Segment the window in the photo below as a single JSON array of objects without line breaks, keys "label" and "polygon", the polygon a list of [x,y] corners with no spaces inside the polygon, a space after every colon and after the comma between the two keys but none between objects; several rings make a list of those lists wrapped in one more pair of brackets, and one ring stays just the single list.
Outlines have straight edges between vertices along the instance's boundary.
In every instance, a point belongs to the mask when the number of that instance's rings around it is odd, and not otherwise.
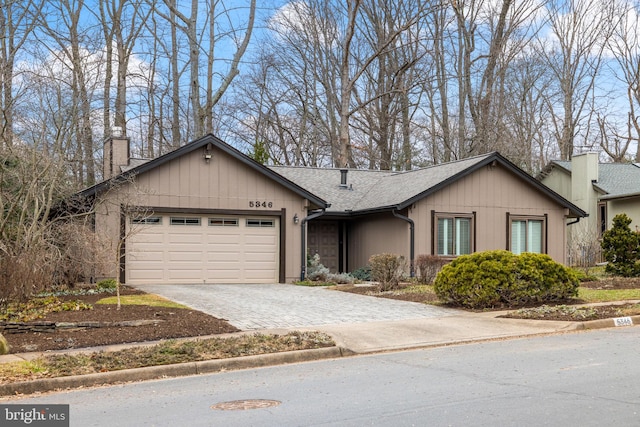
[{"label": "window", "polygon": [[209,226],[225,226],[230,227],[228,226],[237,227],[238,225],[238,219],[234,218],[209,218]]},{"label": "window", "polygon": [[246,226],[249,227],[274,227],[275,225],[274,220],[268,219],[247,219],[246,222]]},{"label": "window", "polygon": [[162,223],[162,217],[154,216],[150,217],[145,217],[131,218],[131,223],[134,224],[147,224],[151,225],[160,224]]},{"label": "window", "polygon": [[473,230],[474,215],[440,214],[435,214],[436,222],[435,238],[436,246],[436,254],[440,256],[457,256],[471,253],[473,245],[472,239],[473,235],[472,228]]},{"label": "window", "polygon": [[546,252],[545,245],[545,234],[546,222],[544,217],[511,217],[510,242],[511,253],[520,254],[524,252],[541,253]]},{"label": "window", "polygon": [[170,222],[171,225],[188,225],[197,226],[201,224],[201,219],[196,217],[171,217]]},{"label": "window", "polygon": [[607,207],[606,203],[599,203],[598,206],[598,212],[599,234],[600,239],[604,233],[607,229]]}]

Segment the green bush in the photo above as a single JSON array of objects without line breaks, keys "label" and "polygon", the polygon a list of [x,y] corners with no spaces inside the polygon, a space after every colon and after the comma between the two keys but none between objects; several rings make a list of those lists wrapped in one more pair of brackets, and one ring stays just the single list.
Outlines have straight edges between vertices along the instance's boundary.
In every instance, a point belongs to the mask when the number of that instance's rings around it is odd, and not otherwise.
[{"label": "green bush", "polygon": [[117,281],[115,279],[111,278],[110,279],[106,279],[99,281],[96,285],[96,289],[99,290],[111,290],[116,289],[117,285]]},{"label": "green bush", "polygon": [[367,266],[359,268],[351,272],[350,275],[354,278],[361,281],[370,281],[371,279],[371,267],[367,265]]},{"label": "green bush", "polygon": [[640,240],[640,235],[628,227],[632,221],[626,214],[618,214],[613,218],[612,227],[603,234],[602,243],[603,256],[608,263],[605,269],[606,272],[614,275],[626,277],[631,277],[640,275],[640,268],[638,264]]},{"label": "green bush", "polygon": [[577,295],[579,282],[574,272],[568,268],[552,260],[548,255],[528,253],[516,255],[506,250],[482,252],[461,256],[442,268],[434,283],[434,289],[439,299],[448,304],[476,309],[500,306],[514,306],[566,300]]},{"label": "green bush", "polygon": [[382,291],[396,289],[398,286],[400,281],[404,274],[405,262],[404,257],[394,254],[383,253],[372,255],[369,260],[369,263],[371,267],[371,279],[379,283]]}]

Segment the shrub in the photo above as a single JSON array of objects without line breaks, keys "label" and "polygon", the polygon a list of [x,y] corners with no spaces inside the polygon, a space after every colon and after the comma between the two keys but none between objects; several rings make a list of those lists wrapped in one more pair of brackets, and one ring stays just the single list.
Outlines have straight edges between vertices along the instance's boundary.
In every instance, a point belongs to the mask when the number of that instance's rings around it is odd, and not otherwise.
[{"label": "shrub", "polygon": [[0,334],[0,355],[4,355],[9,353],[10,348],[8,343],[2,334]]},{"label": "shrub", "polygon": [[579,284],[577,277],[572,270],[552,260],[548,255],[528,253],[518,255],[503,250],[482,252],[461,256],[442,268],[435,281],[434,289],[439,299],[448,304],[478,309],[499,306],[510,306],[559,301],[576,296]]},{"label": "shrub", "polygon": [[379,283],[382,291],[396,289],[400,281],[404,274],[405,262],[404,257],[394,254],[383,253],[385,254],[380,254],[372,255],[369,260],[369,264],[371,265],[371,279]]},{"label": "shrub", "polygon": [[320,256],[316,254],[312,257],[308,257],[308,262],[306,279],[310,281],[340,284],[350,284],[354,282],[354,278],[347,273],[331,273],[329,269],[320,262]]},{"label": "shrub", "polygon": [[613,223],[612,228],[606,231],[603,235],[602,242],[603,256],[608,263],[605,269],[606,272],[616,275],[626,277],[631,277],[640,275],[640,269],[638,265],[640,238],[638,233],[630,230],[629,226],[632,221],[626,214],[618,214],[613,219]]},{"label": "shrub", "polygon": [[316,254],[312,257],[308,257],[307,264],[307,271],[306,278],[312,281],[321,281],[326,282],[330,273],[329,269],[320,263],[320,255]]},{"label": "shrub", "polygon": [[350,275],[354,278],[358,280],[365,281],[370,281],[371,279],[371,267],[367,265],[367,266],[362,267],[355,270],[350,273]]},{"label": "shrub", "polygon": [[418,279],[420,283],[425,284],[431,284],[434,280],[437,274],[442,268],[442,267],[448,263],[448,260],[444,258],[438,256],[421,254],[417,256],[416,263],[416,267],[419,272]]},{"label": "shrub", "polygon": [[117,285],[117,281],[115,279],[111,278],[110,279],[106,279],[99,281],[96,285],[96,289],[99,290],[112,290],[116,289]]}]

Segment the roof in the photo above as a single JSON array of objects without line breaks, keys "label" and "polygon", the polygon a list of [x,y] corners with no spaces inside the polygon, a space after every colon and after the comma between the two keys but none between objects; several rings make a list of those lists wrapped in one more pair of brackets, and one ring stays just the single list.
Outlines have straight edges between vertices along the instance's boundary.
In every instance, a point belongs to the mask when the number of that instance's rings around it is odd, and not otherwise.
[{"label": "roof", "polygon": [[347,215],[395,209],[400,210],[462,178],[487,165],[497,162],[513,173],[569,210],[572,217],[583,217],[587,215],[584,211],[547,187],[519,168],[498,153],[494,152],[487,154],[416,170],[401,172],[348,169],[347,187],[341,187],[341,169],[329,168],[313,168],[282,166],[271,166],[270,169],[325,199],[331,202],[331,207],[327,213]]},{"label": "roof", "polygon": [[[638,196],[640,196],[640,165],[632,163],[598,163],[598,181],[593,183],[595,189],[604,195],[600,197],[602,200]],[[570,161],[552,161],[550,165],[559,167],[569,174],[571,174],[572,169]]]},{"label": "roof", "polygon": [[129,168],[118,175],[79,192],[75,195],[83,198],[95,196],[136,175],[141,174],[209,144],[226,153],[246,166],[255,170],[308,200],[313,204],[335,215],[351,215],[393,210],[402,210],[419,200],[432,194],[489,164],[500,164],[517,177],[543,193],[565,208],[569,209],[569,217],[583,217],[588,215],[584,211],[541,183],[496,152],[411,171],[382,171],[347,169],[347,186],[340,186],[342,169],[280,166],[264,166],[212,135],[207,135],[153,160],[131,163]]},{"label": "roof", "polygon": [[85,198],[97,195],[111,188],[115,185],[125,181],[131,177],[148,171],[193,151],[204,147],[209,144],[224,152],[242,163],[246,166],[277,182],[297,194],[307,199],[312,203],[323,208],[330,207],[329,203],[306,189],[276,173],[242,153],[213,135],[209,134],[202,137],[166,154],[149,161],[137,162],[134,167],[128,168],[120,174],[86,189],[76,194],[77,197]]}]

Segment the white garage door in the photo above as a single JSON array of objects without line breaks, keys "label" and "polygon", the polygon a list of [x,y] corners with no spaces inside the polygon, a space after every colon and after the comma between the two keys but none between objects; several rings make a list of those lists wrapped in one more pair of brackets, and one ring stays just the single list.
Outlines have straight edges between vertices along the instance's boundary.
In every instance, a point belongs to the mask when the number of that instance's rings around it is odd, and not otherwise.
[{"label": "white garage door", "polygon": [[128,230],[126,262],[126,284],[158,283],[277,283],[279,278],[279,227],[278,218],[254,216],[200,216],[163,214],[128,221]]}]

